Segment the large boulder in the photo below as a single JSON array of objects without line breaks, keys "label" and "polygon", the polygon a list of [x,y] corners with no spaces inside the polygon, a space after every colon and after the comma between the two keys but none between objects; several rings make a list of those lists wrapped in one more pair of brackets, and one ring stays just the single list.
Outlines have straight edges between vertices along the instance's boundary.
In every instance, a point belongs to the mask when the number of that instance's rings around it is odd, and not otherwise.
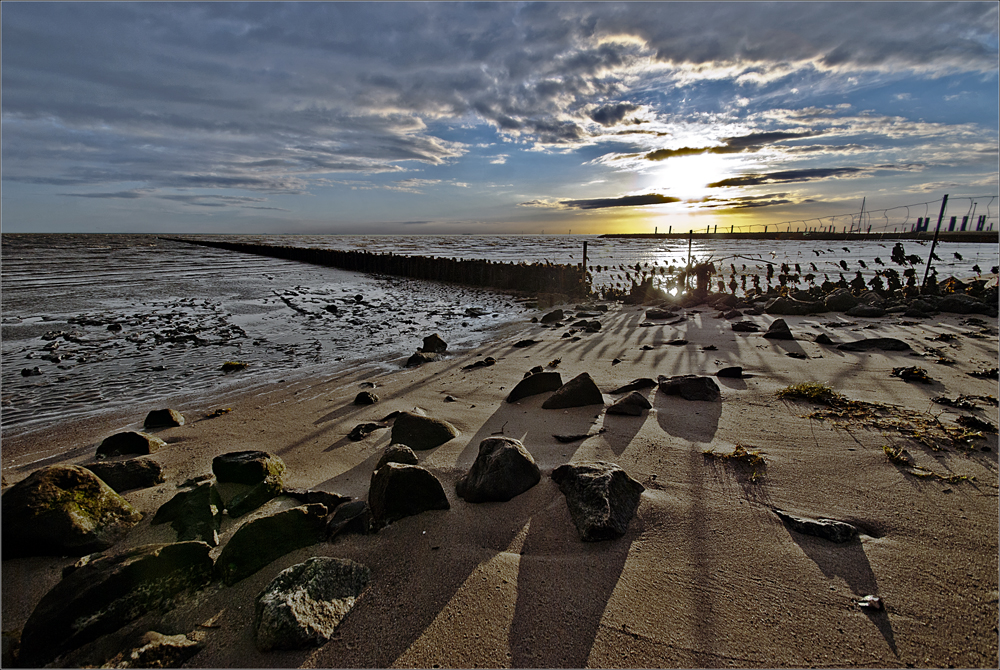
[{"label": "large boulder", "polygon": [[395,419],[392,427],[390,443],[406,445],[415,450],[428,450],[439,446],[458,436],[459,432],[453,425],[446,421],[410,412],[401,412]]},{"label": "large boulder", "polygon": [[122,461],[105,461],[87,464],[83,466],[95,474],[115,491],[120,493],[128,490],[155,486],[165,481],[161,465],[152,459],[144,458],[132,458]]},{"label": "large boulder", "polygon": [[789,327],[784,319],[777,319],[771,323],[768,329],[762,337],[769,339],[790,340],[795,339],[791,332]]},{"label": "large boulder", "polygon": [[143,516],[90,470],[74,465],[53,465],[38,470],[6,491],[2,497],[2,558],[39,555],[83,555],[107,549],[124,537]]},{"label": "large boulder", "polygon": [[600,390],[588,373],[584,372],[567,382],[542,403],[542,409],[560,409],[599,404],[603,405],[604,400]]},{"label": "large boulder", "polygon": [[640,416],[646,410],[651,409],[651,405],[648,399],[637,391],[634,391],[628,395],[621,398],[608,408],[607,414],[621,415]]},{"label": "large boulder", "polygon": [[314,557],[283,571],[256,597],[254,619],[254,640],[261,652],[276,649],[298,649],[319,646],[331,639],[337,627],[352,608],[356,600],[370,580],[370,571],[366,566],[344,558]]},{"label": "large boulder", "polygon": [[697,376],[691,374],[667,377],[662,375],[658,377],[659,382],[658,389],[666,395],[679,395],[687,400],[696,401],[713,401],[721,399],[721,392],[716,382],[709,377]]},{"label": "large boulder", "polygon": [[279,457],[264,451],[250,450],[251,451],[231,452],[215,457],[212,463],[212,469],[220,486],[220,494],[230,517],[237,518],[256,509],[282,493],[284,489],[285,464]]},{"label": "large boulder", "polygon": [[175,597],[185,591],[200,588],[209,583],[212,576],[212,561],[209,546],[201,541],[169,544],[145,545],[114,556],[96,558],[69,574],[41,599],[23,628],[19,662],[24,667],[41,667],[59,656],[101,636],[118,630],[126,624],[150,612],[163,611],[171,606]]},{"label": "large boulder", "polygon": [[143,424],[145,428],[156,428],[175,427],[184,425],[185,419],[181,413],[174,409],[164,408],[166,409],[153,410],[148,413]]},{"label": "large boulder", "polygon": [[163,440],[143,432],[135,431],[123,431],[107,438],[97,447],[96,458],[101,459],[125,455],[148,455],[167,446]]},{"label": "large boulder", "polygon": [[505,437],[489,437],[480,443],[478,456],[467,474],[456,483],[456,493],[468,502],[475,503],[496,501],[505,502],[529,489],[539,482],[541,477],[539,469],[533,458],[520,441]]},{"label": "large boulder", "polygon": [[310,504],[289,509],[249,521],[238,529],[224,547],[216,563],[216,572],[226,584],[230,586],[259,570],[276,559],[292,551],[321,542],[326,538],[326,518],[328,511],[324,504]]},{"label": "large boulder", "polygon": [[824,301],[826,308],[830,311],[844,312],[858,304],[858,300],[848,288],[838,288],[826,296]]},{"label": "large boulder", "polygon": [[169,523],[176,532],[179,542],[199,539],[214,547],[219,544],[219,532],[221,525],[223,502],[213,482],[204,480],[192,488],[178,493],[159,508],[151,521],[151,525]]},{"label": "large boulder", "polygon": [[451,508],[440,482],[431,472],[419,466],[394,463],[387,463],[372,474],[368,502],[375,523],[380,526],[405,517],[414,515],[430,510],[445,510]]},{"label": "large boulder", "polygon": [[423,338],[423,345],[420,349],[421,352],[428,353],[444,353],[447,349],[447,343],[437,334],[433,334]]},{"label": "large boulder", "polygon": [[634,515],[644,488],[641,484],[630,477],[616,464],[599,461],[560,465],[551,476],[565,496],[571,517],[583,541],[596,541],[613,539],[624,535],[631,519]]},{"label": "large boulder", "polygon": [[506,402],[513,403],[521,399],[534,395],[559,389],[562,385],[562,380],[559,372],[539,372],[530,375],[519,381],[506,398]]},{"label": "large boulder", "polygon": [[414,451],[408,446],[401,444],[390,444],[383,452],[374,469],[378,470],[386,464],[392,462],[410,465],[418,465],[418,458]]}]

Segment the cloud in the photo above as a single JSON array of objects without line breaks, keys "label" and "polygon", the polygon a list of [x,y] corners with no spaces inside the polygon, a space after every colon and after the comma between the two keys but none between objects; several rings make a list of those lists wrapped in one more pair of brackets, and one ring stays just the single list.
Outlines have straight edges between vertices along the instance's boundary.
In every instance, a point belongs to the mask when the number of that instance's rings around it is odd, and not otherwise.
[{"label": "cloud", "polygon": [[683,147],[676,149],[661,149],[649,152],[643,157],[647,160],[660,161],[670,158],[704,154],[726,154],[757,151],[767,145],[784,140],[805,138],[821,134],[817,131],[804,131],[800,132],[760,132],[741,136],[724,138],[722,146],[704,147]]},{"label": "cloud", "polygon": [[614,198],[592,199],[560,201],[560,204],[570,208],[586,210],[619,207],[631,207],[673,203],[682,201],[678,198],[655,194],[625,196]]},{"label": "cloud", "polygon": [[781,171],[769,173],[750,175],[745,175],[708,184],[710,188],[741,186],[752,186],[764,184],[802,182],[850,176],[858,176],[869,173],[868,169],[852,167],[841,167],[839,168],[815,168]]},{"label": "cloud", "polygon": [[602,126],[612,126],[620,124],[628,114],[639,109],[639,106],[631,103],[624,102],[622,103],[604,105],[590,112],[589,117]]},{"label": "cloud", "polygon": [[507,154],[498,154],[494,159],[490,161],[490,164],[505,164],[510,155]]}]

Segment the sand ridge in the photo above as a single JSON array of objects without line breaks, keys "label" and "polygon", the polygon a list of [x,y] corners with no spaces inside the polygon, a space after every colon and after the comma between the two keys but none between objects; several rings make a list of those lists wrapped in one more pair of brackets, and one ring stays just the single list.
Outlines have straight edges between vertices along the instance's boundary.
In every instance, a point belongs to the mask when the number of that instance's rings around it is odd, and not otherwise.
[{"label": "sand ridge", "polygon": [[[221,404],[209,397],[179,407],[189,423],[156,433],[171,446],[154,457],[163,464],[168,483],[125,496],[147,515],[127,544],[173,541],[170,527],[148,525],[153,512],[176,492],[175,483],[208,472],[215,454],[258,448],[280,455],[288,467],[288,484],[365,498],[373,466],[390,440],[386,429],[355,443],[346,436],[356,424],[417,407],[456,426],[462,435],[419,458],[442,482],[453,508],[399,520],[374,535],[346,537],[290,553],[230,588],[214,584],[163,616],[148,616],[68,657],[70,665],[113,654],[148,630],[169,634],[200,631],[208,646],[188,663],[195,667],[630,667],[918,666],[995,667],[997,663],[997,437],[989,434],[971,450],[934,451],[859,425],[809,419],[813,405],[779,400],[774,393],[790,384],[821,380],[851,399],[884,402],[953,421],[960,412],[930,402],[936,395],[996,395],[996,381],[971,378],[965,373],[997,365],[997,338],[965,336],[978,330],[959,315],[943,315],[906,326],[897,318],[863,319],[834,314],[784,318],[799,339],[779,342],[761,337],[772,316],[746,317],[762,325],[762,333],[736,333],[708,307],[689,309],[681,323],[643,327],[644,307],[617,306],[601,319],[602,331],[564,339],[566,329],[519,323],[494,342],[416,368],[373,375],[368,370],[274,386],[225,403],[234,410],[215,419],[200,419]],[[329,643],[315,650],[260,653],[251,639],[253,599],[279,571],[315,555],[349,557],[372,568],[372,583]],[[600,406],[544,411],[545,393],[509,405],[502,400],[528,369],[557,360],[564,381],[587,371],[605,392],[641,376],[712,373],[730,364],[744,367],[745,379],[718,379],[722,402],[692,402],[646,389],[653,409],[638,417],[607,415]],[[582,543],[573,527],[563,496],[548,476],[560,464],[591,459],[614,461],[647,488],[627,533],[617,541]],[[453,486],[474,461],[480,440],[497,433],[522,440],[544,473],[541,483],[507,503],[468,504],[456,496]],[[69,424],[4,447],[4,474],[11,483],[30,473],[40,462],[87,462],[101,438],[142,421],[139,414],[118,424]],[[71,559],[31,558],[3,562],[3,630],[17,629]],[[772,509],[849,521],[862,528],[861,541],[840,545],[787,530]],[[879,336],[903,338],[915,351],[848,353],[810,341],[821,332],[838,342]],[[755,477],[703,452],[729,453],[740,443],[762,451],[767,467]],[[913,477],[889,461],[881,448],[888,442],[905,445],[917,464],[955,480]],[[936,383],[915,385],[889,375],[893,366],[923,366]],[[368,381],[381,402],[362,408],[350,403]],[[882,597],[886,611],[864,612],[855,603],[867,594]],[[256,517],[296,504],[283,497],[256,511]],[[936,365],[931,348],[944,349],[955,365]],[[593,437],[565,445],[552,436],[585,433]],[[461,369],[487,355],[498,359],[492,367]],[[223,545],[237,524],[229,519],[223,524]],[[512,347],[524,337],[540,341],[529,348]],[[932,340],[944,332],[958,336],[948,343]],[[214,628],[198,627],[218,614]]]}]

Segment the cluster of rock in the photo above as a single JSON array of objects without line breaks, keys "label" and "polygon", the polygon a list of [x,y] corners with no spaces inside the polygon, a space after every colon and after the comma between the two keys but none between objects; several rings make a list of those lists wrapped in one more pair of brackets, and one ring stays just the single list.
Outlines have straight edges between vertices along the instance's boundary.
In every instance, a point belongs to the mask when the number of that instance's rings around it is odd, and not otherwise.
[{"label": "cluster of rock", "polygon": [[410,356],[404,366],[408,368],[419,366],[427,362],[438,360],[442,354],[446,352],[448,346],[439,335],[433,334],[423,338],[423,346],[418,349],[414,354]]}]

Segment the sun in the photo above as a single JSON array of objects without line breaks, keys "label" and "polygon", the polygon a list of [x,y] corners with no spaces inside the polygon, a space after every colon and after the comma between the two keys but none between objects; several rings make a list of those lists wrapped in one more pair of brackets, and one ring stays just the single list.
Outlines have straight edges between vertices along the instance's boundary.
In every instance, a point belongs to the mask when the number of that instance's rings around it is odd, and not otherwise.
[{"label": "sun", "polygon": [[664,161],[646,174],[644,180],[647,188],[661,194],[679,198],[685,201],[699,201],[718,193],[718,188],[710,188],[708,184],[739,175],[747,170],[748,165],[746,160],[738,156],[705,153],[697,155],[671,158]]}]

